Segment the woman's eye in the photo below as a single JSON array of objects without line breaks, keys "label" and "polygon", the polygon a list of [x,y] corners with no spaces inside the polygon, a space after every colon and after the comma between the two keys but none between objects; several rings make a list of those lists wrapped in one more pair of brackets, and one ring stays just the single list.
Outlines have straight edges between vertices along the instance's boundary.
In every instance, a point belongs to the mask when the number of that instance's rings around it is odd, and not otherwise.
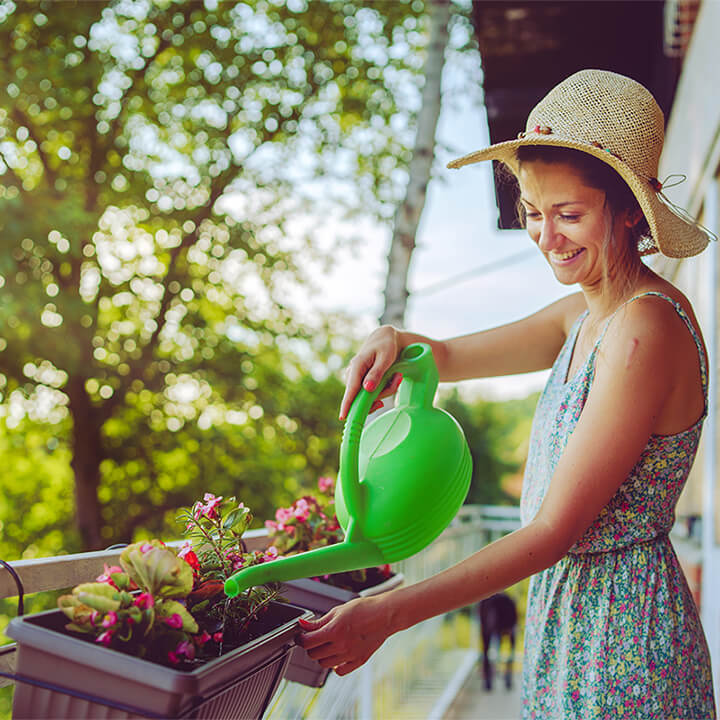
[{"label": "woman's eye", "polygon": [[536,219],[540,217],[540,213],[536,212],[525,211],[527,212],[525,214],[527,219]]},{"label": "woman's eye", "polygon": [[561,214],[560,217],[563,221],[570,222],[576,222],[579,218],[580,216],[576,214]]}]

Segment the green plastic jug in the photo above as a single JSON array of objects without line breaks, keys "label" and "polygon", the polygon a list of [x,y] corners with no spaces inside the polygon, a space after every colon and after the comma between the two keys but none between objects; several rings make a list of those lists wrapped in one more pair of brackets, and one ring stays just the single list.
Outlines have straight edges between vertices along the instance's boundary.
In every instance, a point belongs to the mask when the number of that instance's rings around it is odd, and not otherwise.
[{"label": "green plastic jug", "polygon": [[[462,429],[452,416],[432,405],[438,382],[438,373],[429,344],[416,343],[405,348],[397,361],[388,371],[376,390],[371,393],[361,389],[352,404],[344,429],[340,453],[340,473],[336,489],[336,513],[346,536],[343,542],[243,569],[225,580],[225,594],[231,598],[252,586],[272,581],[283,581],[366,568],[407,558],[429,545],[449,524],[463,503],[469,488],[472,471],[471,456]],[[404,373],[395,408],[384,413],[363,428],[370,407],[389,379],[397,372]]]}]

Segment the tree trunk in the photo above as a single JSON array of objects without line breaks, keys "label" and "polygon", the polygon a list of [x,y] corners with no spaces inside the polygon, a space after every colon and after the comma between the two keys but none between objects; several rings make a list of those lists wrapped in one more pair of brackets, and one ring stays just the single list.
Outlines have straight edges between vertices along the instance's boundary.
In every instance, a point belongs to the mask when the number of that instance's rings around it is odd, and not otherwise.
[{"label": "tree trunk", "polygon": [[103,457],[102,439],[99,422],[85,390],[83,378],[72,378],[68,384],[69,407],[73,421],[72,435],[73,439],[73,455],[71,463],[75,480],[76,523],[85,550],[96,550],[104,547],[101,531],[101,511],[98,496],[98,490],[100,478],[100,464]]},{"label": "tree trunk", "polygon": [[394,220],[393,232],[388,259],[388,269],[384,294],[385,300],[384,310],[380,319],[381,324],[403,325],[408,298],[407,281],[411,256],[414,249],[417,230],[425,203],[427,187],[431,177],[436,132],[441,103],[441,81],[448,38],[448,25],[451,13],[449,0],[430,0],[428,5],[429,11],[430,39],[424,71],[425,79],[418,119],[418,125],[415,145],[409,167],[409,180],[405,199],[398,208]]}]

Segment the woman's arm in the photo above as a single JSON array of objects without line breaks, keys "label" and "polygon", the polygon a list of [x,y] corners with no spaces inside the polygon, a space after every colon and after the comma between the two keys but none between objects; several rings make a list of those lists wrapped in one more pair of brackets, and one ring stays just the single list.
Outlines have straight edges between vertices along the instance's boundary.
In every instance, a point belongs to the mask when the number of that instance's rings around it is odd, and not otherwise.
[{"label": "woman's arm", "polygon": [[662,418],[666,401],[671,395],[677,377],[697,369],[697,353],[687,345],[687,329],[673,320],[674,310],[663,302],[635,302],[627,311],[619,328],[614,321],[598,356],[595,379],[576,428],[570,436],[537,516],[526,526],[489,545],[453,567],[418,584],[375,597],[360,599],[336,608],[315,623],[310,623],[302,641],[310,656],[344,674],[360,666],[390,635],[428,618],[476,602],[556,563],[583,534],[627,477]]},{"label": "woman's arm", "polygon": [[[350,364],[344,397],[341,404],[340,419],[344,419],[356,394],[362,385],[368,391],[373,391],[403,348],[415,342],[426,342],[431,346],[441,382],[530,372],[550,368],[565,340],[569,326],[585,307],[583,296],[579,293],[560,300],[521,320],[485,331],[446,340],[437,340],[384,325],[370,335]],[[395,381],[380,397],[390,394],[398,388]]]}]

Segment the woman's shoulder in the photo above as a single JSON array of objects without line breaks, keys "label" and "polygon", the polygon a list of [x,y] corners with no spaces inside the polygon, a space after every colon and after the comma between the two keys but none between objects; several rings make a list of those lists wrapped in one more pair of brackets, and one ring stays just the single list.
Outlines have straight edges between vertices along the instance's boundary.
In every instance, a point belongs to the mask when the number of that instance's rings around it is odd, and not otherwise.
[{"label": "woman's shoulder", "polygon": [[573,326],[579,318],[587,309],[587,304],[584,296],[582,292],[577,292],[562,298],[551,305],[548,309],[553,314],[556,321],[562,328],[565,336],[567,336]]},{"label": "woman's shoulder", "polygon": [[684,293],[667,281],[652,285],[634,293],[632,297],[619,308],[617,314],[619,322],[615,324],[629,331],[660,332],[670,341],[678,334],[686,335],[688,330],[686,320],[690,322],[698,337],[703,337],[691,303]]},{"label": "woman's shoulder", "polygon": [[636,292],[630,300],[621,305],[611,319],[608,327],[607,338],[603,343],[608,351],[614,344],[622,355],[636,347],[663,359],[663,363],[667,366],[674,363],[679,365],[696,364],[698,343],[704,349],[701,331],[689,300],[680,290],[665,282]]}]

